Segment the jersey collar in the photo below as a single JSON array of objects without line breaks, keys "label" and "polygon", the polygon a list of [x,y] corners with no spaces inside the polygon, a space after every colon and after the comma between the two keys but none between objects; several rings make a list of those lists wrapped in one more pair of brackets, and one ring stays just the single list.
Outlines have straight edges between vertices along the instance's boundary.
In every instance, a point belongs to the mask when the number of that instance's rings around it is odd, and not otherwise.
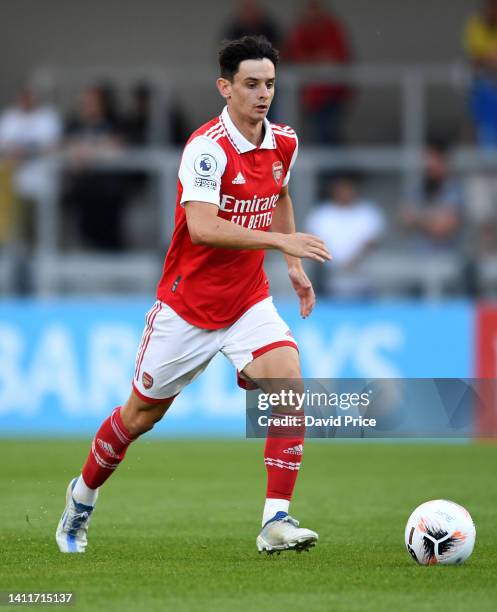
[{"label": "jersey collar", "polygon": [[[229,115],[227,106],[225,106],[221,114],[220,118],[229,139],[231,143],[238,153],[245,153],[257,149],[257,147],[246,139],[243,135],[237,128]],[[264,117],[264,125],[265,133],[264,138],[259,148],[262,149],[275,149],[276,145],[275,138],[269,121]]]}]

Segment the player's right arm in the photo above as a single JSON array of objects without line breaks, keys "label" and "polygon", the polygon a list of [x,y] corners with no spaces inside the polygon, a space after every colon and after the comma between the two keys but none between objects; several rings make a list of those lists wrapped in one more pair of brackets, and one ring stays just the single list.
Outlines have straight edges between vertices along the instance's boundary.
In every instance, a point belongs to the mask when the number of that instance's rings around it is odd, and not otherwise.
[{"label": "player's right arm", "polygon": [[329,253],[322,239],[312,235],[301,233],[291,233],[287,234],[249,229],[218,216],[221,184],[227,161],[226,154],[220,145],[210,138],[202,135],[196,137],[185,147],[179,171],[179,177],[182,187],[181,203],[185,208],[188,229],[193,244],[221,248],[242,250],[249,249],[276,249],[287,255],[323,262],[330,259]]},{"label": "player's right arm", "polygon": [[279,250],[287,255],[302,258],[308,258],[322,263],[331,259],[328,249],[321,239],[313,235],[302,233],[283,234],[249,229],[226,220],[218,216],[218,207],[211,203],[199,201],[187,201],[185,206],[188,229],[193,243],[199,245],[222,248],[242,250],[249,249],[270,249]]}]

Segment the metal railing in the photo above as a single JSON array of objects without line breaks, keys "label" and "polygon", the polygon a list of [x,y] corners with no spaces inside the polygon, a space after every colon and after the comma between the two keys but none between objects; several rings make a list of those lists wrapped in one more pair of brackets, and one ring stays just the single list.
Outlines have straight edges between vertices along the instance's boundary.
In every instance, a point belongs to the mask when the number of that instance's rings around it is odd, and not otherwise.
[{"label": "metal railing", "polygon": [[[441,64],[353,64],[342,66],[325,64],[293,65],[283,64],[278,68],[277,83],[277,101],[280,116],[300,133],[302,120],[299,91],[309,83],[341,83],[351,85],[360,89],[396,86],[400,93],[401,135],[399,145],[404,151],[409,150],[403,157],[415,160],[426,137],[428,118],[427,102],[428,88],[432,85],[444,86],[462,92],[467,89],[471,80],[471,70],[464,62],[454,62]],[[31,80],[36,87],[52,95],[63,87],[73,89],[104,77],[122,87],[141,81],[149,82],[153,92],[151,115],[151,145],[169,141],[169,125],[164,119],[166,112],[180,93],[195,87],[195,99],[203,100],[214,94],[217,75],[212,66],[172,67],[148,66],[102,66],[76,68],[55,66],[40,68],[33,73]],[[404,193],[412,193],[421,183],[419,164],[405,163],[403,172]],[[203,108],[201,104],[195,118],[199,124],[211,118],[203,115]]]},{"label": "metal railing", "polygon": [[[402,194],[412,193],[422,180],[421,156],[427,125],[427,88],[432,83],[465,89],[471,76],[465,65],[455,63],[444,65],[416,66],[388,65],[360,65],[345,67],[316,66],[310,67],[282,67],[278,74],[278,101],[281,113],[289,124],[299,127],[298,92],[303,85],[316,80],[349,83],[360,86],[398,85],[402,94],[402,141],[399,146],[351,147],[338,148],[302,147],[298,162],[293,170],[291,186],[298,226],[302,228],[309,209],[318,197],[319,173],[340,168],[353,169],[372,174],[389,172],[401,177]],[[60,230],[60,177],[71,165],[63,155],[56,155],[41,161],[53,178],[54,190],[37,203],[35,256],[33,263],[36,292],[41,296],[59,292],[69,281],[78,289],[87,291],[92,285],[105,286],[106,281],[127,278],[144,290],[152,290],[158,274],[164,249],[172,233],[180,151],[172,148],[152,148],[144,150],[129,150],[110,158],[94,160],[92,170],[119,172],[143,171],[154,177],[158,188],[153,212],[163,229],[164,242],[145,252],[116,256],[63,252],[57,247]],[[61,82],[73,86],[105,74],[124,84],[148,78],[158,96],[154,105],[154,132],[161,132],[160,109],[170,101],[175,93],[193,82],[199,93],[212,89],[216,74],[211,70],[167,70],[158,68],[134,69],[97,68],[79,72],[68,68],[38,70],[31,80],[48,91]],[[435,296],[443,293],[445,286],[456,278],[458,261],[433,264],[430,274],[424,274],[421,266],[398,266],[398,253],[390,256],[382,254],[372,259],[371,270],[385,287],[402,285],[409,272],[423,283],[425,293]],[[472,172],[484,168],[497,171],[497,154],[469,149],[457,149],[452,158],[454,170],[461,173]],[[8,262],[13,260],[7,247],[2,254],[2,279],[10,278]],[[270,258],[269,265],[276,268],[280,265]],[[86,269],[92,269],[90,277],[82,273]]]},{"label": "metal railing", "polygon": [[[394,85],[399,88],[402,111],[402,144],[416,145],[423,142],[426,120],[426,100],[427,88],[431,85],[442,85],[461,90],[467,88],[471,78],[471,70],[467,64],[460,62],[434,64],[371,64],[365,63],[344,65],[316,64],[300,65],[280,64],[277,75],[277,98],[286,122],[298,130],[300,121],[299,104],[299,92],[303,86],[314,83],[347,84],[362,88]],[[155,134],[163,130],[161,105],[167,106],[178,94],[195,86],[196,100],[201,100],[215,92],[215,82],[218,75],[211,65],[180,67],[99,65],[86,67],[50,66],[39,67],[31,74],[30,81],[36,89],[51,97],[57,96],[57,92],[77,90],[90,83],[108,81],[119,88],[131,86],[139,82],[147,82],[151,87],[152,94],[156,97],[156,104],[152,107]],[[202,106],[196,119],[202,120]]]},{"label": "metal railing", "polygon": [[[58,191],[63,173],[71,169],[71,162],[61,154],[42,160],[47,172],[51,173],[54,189],[37,202],[35,255],[33,263],[36,292],[40,295],[49,295],[59,292],[63,286],[72,286],[72,290],[89,290],[93,285],[103,291],[107,283],[114,284],[127,279],[129,288],[135,286],[143,290],[151,290],[158,277],[165,247],[169,241],[174,225],[178,165],[180,152],[176,150],[156,149],[122,152],[112,157],[93,161],[90,167],[92,171],[129,173],[139,171],[154,177],[157,182],[157,195],[152,208],[145,213],[153,215],[162,238],[152,243],[147,251],[110,255],[61,250],[59,246],[61,231],[61,201]],[[314,149],[303,149],[292,173],[291,190],[298,227],[303,228],[311,206],[317,201],[320,172],[332,168],[356,169],[369,174],[388,172],[399,175],[405,174],[408,166],[417,166],[420,157],[409,149],[372,147],[337,151]],[[412,258],[409,266],[405,262],[407,255],[398,251],[378,254],[371,258],[370,273],[377,278],[379,285],[391,290],[396,286],[403,287],[410,278],[421,284],[425,293],[434,296],[441,295],[446,285],[456,282],[459,264],[459,256],[432,258],[428,273],[425,263]],[[460,149],[454,152],[452,163],[454,171],[463,175],[481,168],[497,170],[497,156],[468,149]],[[270,257],[269,264],[277,268],[279,264]],[[8,255],[3,253],[3,268]]]}]

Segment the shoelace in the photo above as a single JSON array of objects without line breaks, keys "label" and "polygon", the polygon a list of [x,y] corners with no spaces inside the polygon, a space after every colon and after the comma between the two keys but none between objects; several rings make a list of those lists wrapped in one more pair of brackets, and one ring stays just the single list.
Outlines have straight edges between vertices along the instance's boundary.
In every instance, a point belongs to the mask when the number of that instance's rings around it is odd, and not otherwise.
[{"label": "shoelace", "polygon": [[68,513],[67,522],[70,526],[67,533],[74,535],[81,527],[84,522],[87,521],[90,515],[90,512],[86,511],[79,513],[75,511]]},{"label": "shoelace", "polygon": [[286,517],[282,519],[283,522],[287,522],[296,527],[299,527],[299,521],[295,519],[289,515],[286,516]]}]

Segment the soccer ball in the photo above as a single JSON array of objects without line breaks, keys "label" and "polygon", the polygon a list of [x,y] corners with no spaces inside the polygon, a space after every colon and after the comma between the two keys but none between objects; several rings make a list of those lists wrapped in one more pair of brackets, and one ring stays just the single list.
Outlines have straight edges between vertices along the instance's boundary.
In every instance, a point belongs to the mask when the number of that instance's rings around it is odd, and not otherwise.
[{"label": "soccer ball", "polygon": [[476,528],[470,515],[466,509],[455,502],[440,499],[426,502],[417,507],[408,519],[405,531],[405,543],[408,551],[415,561],[422,565],[445,564],[459,564],[465,561],[472,553],[476,536]]}]

